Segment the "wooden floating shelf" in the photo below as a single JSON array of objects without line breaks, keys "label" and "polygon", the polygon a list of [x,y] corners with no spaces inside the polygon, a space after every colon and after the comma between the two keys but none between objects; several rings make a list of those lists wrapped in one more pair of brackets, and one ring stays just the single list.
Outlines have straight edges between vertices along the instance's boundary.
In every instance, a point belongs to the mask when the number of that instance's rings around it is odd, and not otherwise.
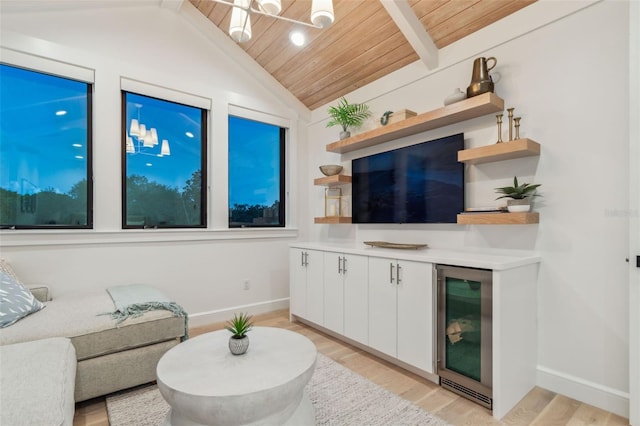
[{"label": "wooden floating shelf", "polygon": [[442,127],[504,110],[504,100],[493,93],[489,92],[448,105],[386,126],[358,134],[349,138],[331,143],[326,146],[326,152],[344,153],[368,147],[418,133]]},{"label": "wooden floating shelf", "polygon": [[327,217],[315,217],[314,219],[314,223],[317,224],[351,224],[352,222],[352,218],[350,217],[336,216],[331,216]]},{"label": "wooden floating shelf", "polygon": [[540,145],[536,142],[530,139],[524,138],[485,146],[458,151],[458,161],[470,164],[477,164],[510,159],[520,158],[530,156],[536,156],[540,154]]},{"label": "wooden floating shelf", "polygon": [[503,225],[514,224],[535,224],[539,223],[539,212],[520,212],[518,213],[469,213],[457,215],[457,224],[476,224],[480,225],[485,224],[499,224]]},{"label": "wooden floating shelf", "polygon": [[352,182],[352,177],[347,175],[334,175],[332,176],[328,176],[314,179],[314,185],[321,186],[335,186],[349,184]]}]

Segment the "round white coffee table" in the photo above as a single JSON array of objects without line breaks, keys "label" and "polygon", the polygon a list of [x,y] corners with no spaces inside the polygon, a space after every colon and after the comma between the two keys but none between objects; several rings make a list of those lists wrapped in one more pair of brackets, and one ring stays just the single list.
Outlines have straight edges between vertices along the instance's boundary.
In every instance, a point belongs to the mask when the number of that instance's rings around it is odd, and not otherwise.
[{"label": "round white coffee table", "polygon": [[315,367],[317,352],[314,344],[305,336],[284,329],[265,327],[254,327],[248,334],[250,341],[248,351],[242,355],[232,355],[228,348],[229,331],[224,330],[208,333],[188,340],[167,351],[157,364],[157,384],[162,395],[171,407],[166,419],[166,424],[175,426],[190,425],[315,425],[313,408],[303,389],[312,376]]}]

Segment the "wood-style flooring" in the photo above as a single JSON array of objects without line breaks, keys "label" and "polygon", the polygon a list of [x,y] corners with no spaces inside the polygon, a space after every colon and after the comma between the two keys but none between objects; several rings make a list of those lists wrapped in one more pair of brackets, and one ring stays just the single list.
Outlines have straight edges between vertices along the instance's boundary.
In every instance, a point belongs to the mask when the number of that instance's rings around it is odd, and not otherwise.
[{"label": "wood-style flooring", "polygon": [[[628,425],[627,419],[541,388],[535,388],[501,421],[494,420],[489,411],[478,405],[441,388],[437,385],[341,341],[298,322],[290,323],[288,311],[284,310],[255,316],[255,325],[285,328],[303,334],[315,343],[318,351],[392,392],[397,394],[454,425],[538,425],[542,426],[555,425],[594,425],[611,426]],[[73,426],[109,426],[104,397],[77,404]],[[192,337],[207,332],[221,329],[224,324],[214,324],[210,326],[193,328],[189,331]]]}]

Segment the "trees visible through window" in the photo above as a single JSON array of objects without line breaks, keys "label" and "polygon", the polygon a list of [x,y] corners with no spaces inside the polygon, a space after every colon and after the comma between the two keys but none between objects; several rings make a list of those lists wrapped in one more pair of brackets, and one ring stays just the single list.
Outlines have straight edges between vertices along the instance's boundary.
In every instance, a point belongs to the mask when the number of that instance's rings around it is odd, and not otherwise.
[{"label": "trees visible through window", "polygon": [[91,85],[86,83],[4,64],[0,64],[0,223],[3,228],[92,228],[91,128]]},{"label": "trees visible through window", "polygon": [[229,168],[229,227],[281,227],[285,225],[284,212],[285,128],[235,116],[229,116],[229,139],[228,146]]},{"label": "trees visible through window", "polygon": [[206,227],[206,110],[181,104],[123,91],[122,98],[124,115],[123,142],[123,228]]}]

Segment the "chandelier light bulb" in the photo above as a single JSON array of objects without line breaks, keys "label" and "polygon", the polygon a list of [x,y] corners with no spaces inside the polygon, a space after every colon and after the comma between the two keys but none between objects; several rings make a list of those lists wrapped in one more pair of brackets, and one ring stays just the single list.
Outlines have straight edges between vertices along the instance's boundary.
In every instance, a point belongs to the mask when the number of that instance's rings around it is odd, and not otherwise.
[{"label": "chandelier light bulb", "polygon": [[169,156],[171,152],[170,153],[170,148],[168,140],[164,139],[163,141],[162,139],[161,151],[161,155],[164,156],[166,155]]},{"label": "chandelier light bulb", "polygon": [[157,132],[156,128],[151,128],[150,132],[151,134],[151,139],[154,146],[159,144],[159,141]]},{"label": "chandelier light bulb", "polygon": [[132,137],[128,136],[126,140],[126,152],[129,153],[135,153],[135,148],[134,146]]},{"label": "chandelier light bulb", "polygon": [[315,25],[322,28],[326,28],[330,26],[334,21],[333,3],[332,0],[313,0],[312,3],[311,18],[311,22]]},{"label": "chandelier light bulb", "polygon": [[251,0],[234,0],[234,5],[231,16],[229,30],[229,34],[234,41],[238,43],[246,42],[251,39],[251,25],[250,18],[247,11]]},{"label": "chandelier light bulb", "polygon": [[132,119],[131,122],[130,126],[130,130],[129,132],[131,136],[139,136],[139,123],[137,119]]},{"label": "chandelier light bulb", "polygon": [[261,10],[271,15],[278,15],[281,11],[281,1],[279,0],[256,0],[259,5]]}]

